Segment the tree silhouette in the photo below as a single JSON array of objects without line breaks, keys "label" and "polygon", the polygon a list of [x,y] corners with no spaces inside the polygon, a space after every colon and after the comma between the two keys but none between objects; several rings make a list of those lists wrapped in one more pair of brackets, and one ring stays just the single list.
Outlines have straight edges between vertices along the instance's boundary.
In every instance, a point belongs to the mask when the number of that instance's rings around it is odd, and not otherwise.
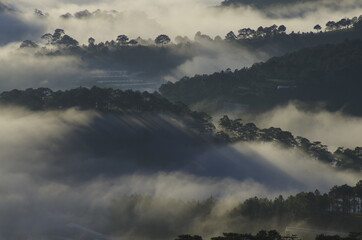
[{"label": "tree silhouette", "polygon": [[336,22],[334,21],[328,21],[326,24],[326,29],[329,30],[335,30],[336,28]]},{"label": "tree silhouette", "polygon": [[56,42],[59,44],[61,44],[69,47],[70,46],[78,46],[79,42],[78,44],[78,41],[68,35],[64,35],[61,39]]},{"label": "tree silhouette", "polygon": [[53,35],[51,33],[47,33],[43,35],[42,34],[41,39],[42,39],[48,42],[46,43],[48,44],[52,43],[53,39]]},{"label": "tree silhouette", "polygon": [[95,39],[92,37],[91,36],[88,40],[89,47],[90,46],[94,46],[95,42]]},{"label": "tree silhouette", "polygon": [[56,29],[54,32],[53,36],[52,34],[53,40],[52,38],[52,43],[57,43],[55,42],[60,41],[65,34],[65,31],[62,29]]},{"label": "tree silhouette", "polygon": [[127,41],[130,39],[125,35],[119,35],[116,40],[117,40],[118,44],[123,45],[121,46],[127,45]]},{"label": "tree silhouette", "polygon": [[133,39],[129,41],[129,44],[132,45],[133,45],[133,46],[138,44],[138,41],[135,40]]},{"label": "tree silhouette", "polygon": [[286,29],[287,28],[283,25],[280,25],[278,28],[278,32],[281,33],[285,33]]},{"label": "tree silhouette", "polygon": [[225,39],[231,41],[236,39],[237,37],[233,31],[231,31],[228,33],[227,34],[225,37]]},{"label": "tree silhouette", "polygon": [[26,40],[22,42],[20,46],[20,48],[37,48],[38,46],[38,44],[30,40]]},{"label": "tree silhouette", "polygon": [[163,34],[161,36],[160,34],[157,38],[156,36],[155,42],[157,45],[161,44],[162,46],[169,43],[171,40],[167,35]]},{"label": "tree silhouette", "polygon": [[314,30],[319,31],[323,28],[318,24],[314,26]]}]

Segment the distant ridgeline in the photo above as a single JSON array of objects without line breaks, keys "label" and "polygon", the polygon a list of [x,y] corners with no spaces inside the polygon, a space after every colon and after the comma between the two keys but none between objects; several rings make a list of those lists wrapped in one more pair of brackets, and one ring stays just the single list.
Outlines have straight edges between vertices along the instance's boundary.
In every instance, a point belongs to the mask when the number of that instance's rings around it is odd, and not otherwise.
[{"label": "distant ridgeline", "polygon": [[[80,44],[77,40],[65,33],[64,29],[55,29],[54,33],[45,33],[41,38],[42,42],[36,42],[29,40],[23,41],[20,47],[26,49],[32,49],[36,55],[45,56],[54,56],[71,55],[80,56],[85,65],[91,68],[113,70],[127,70],[131,72],[142,73],[142,78],[149,79],[155,76],[158,80],[163,75],[167,75],[180,65],[185,62],[201,54],[203,50],[202,45],[212,43],[217,45],[224,44],[230,45],[233,47],[246,47],[252,51],[266,53],[267,56],[277,56],[304,48],[330,43],[338,43],[346,39],[362,39],[362,16],[356,17],[350,18],[345,18],[335,21],[328,21],[324,26],[321,22],[308,32],[296,33],[295,32],[287,33],[287,27],[283,25],[260,26],[256,29],[246,28],[239,29],[236,33],[230,31],[223,37],[217,36],[214,38],[200,32],[196,33],[193,41],[187,37],[177,36],[173,42],[167,35],[162,34],[154,39],[143,39],[139,37],[135,39],[129,39],[129,37],[123,34],[115,33],[115,38],[104,42],[99,42],[91,36],[88,40],[88,44]],[[74,17],[86,16],[86,18],[90,18],[95,15],[102,14],[97,11],[92,14],[85,10],[74,14]],[[45,13],[37,9],[37,14],[42,16],[40,20],[46,19]]]},{"label": "distant ridgeline", "polygon": [[[346,40],[341,43],[333,45],[329,44],[305,49],[278,57],[274,57],[263,63],[258,63],[249,68],[232,71],[230,69],[209,75],[196,75],[190,78],[186,77],[175,83],[168,82],[159,88],[162,95],[173,101],[180,101],[190,105],[208,101],[214,102],[218,100],[214,106],[220,110],[224,102],[231,102],[249,105],[249,111],[263,111],[268,110],[280,104],[284,104],[291,100],[297,100],[311,106],[318,102],[326,103],[326,109],[332,111],[341,110],[346,113],[362,116],[362,84],[360,70],[362,66],[362,40]],[[202,109],[203,112],[210,109]]]},{"label": "distant ridgeline", "polygon": [[362,15],[359,16],[355,16],[351,18],[344,18],[337,20],[331,20],[325,23],[316,24],[310,31],[304,32],[293,32],[287,33],[287,27],[283,25],[278,26],[274,24],[268,27],[262,26],[255,29],[249,28],[248,27],[239,29],[235,34],[232,30],[225,36],[225,40],[251,48],[254,50],[265,51],[275,56],[304,48],[316,46],[323,44],[338,43],[347,39],[362,39]]},{"label": "distant ridgeline", "polygon": [[312,2],[317,2],[321,0],[225,0],[220,4],[223,6],[241,6],[239,5],[251,6],[259,8],[268,7],[272,5],[281,5],[301,3]]},{"label": "distant ridgeline", "polygon": [[145,112],[149,111],[173,113],[186,114],[192,113],[187,106],[182,104],[175,104],[170,102],[159,94],[157,92],[153,93],[134,91],[130,90],[124,91],[117,89],[93,87],[89,89],[90,88],[78,87],[80,88],[62,91],[53,91],[48,88],[44,88],[20,90],[15,89],[13,90],[4,92],[0,94],[0,103],[17,105],[25,107],[31,110],[61,110],[75,107],[84,110],[95,110],[111,112]]},{"label": "distant ridgeline", "polygon": [[223,144],[239,142],[274,142],[288,148],[295,148],[301,150],[311,157],[328,164],[344,169],[362,170],[362,148],[357,147],[354,150],[340,147],[333,153],[329,152],[328,147],[320,142],[311,142],[307,139],[302,137],[294,137],[291,132],[284,131],[279,128],[260,129],[252,123],[248,123],[244,124],[240,119],[232,120],[225,116],[219,120],[218,126],[221,131],[217,131],[214,125],[211,121],[211,117],[204,113],[191,111],[187,106],[181,103],[172,103],[157,93],[140,92],[128,90],[126,91],[94,87],[90,89],[84,88],[80,88],[64,91],[53,91],[47,88],[20,90],[14,90],[0,94],[0,104],[5,105],[18,105],[35,111],[48,110],[63,110],[71,108],[77,108],[81,110],[95,110],[102,113],[123,114],[152,113],[172,115],[177,117],[185,122],[190,131],[196,132],[206,137],[212,142],[219,144]]},{"label": "distant ridgeline", "polygon": [[76,108],[82,110],[95,110],[104,113],[129,114],[146,113],[152,113],[176,115],[190,121],[198,124],[200,132],[207,131],[212,131],[213,125],[209,122],[210,118],[207,114],[192,111],[185,105],[181,103],[172,103],[156,92],[152,93],[135,91],[130,90],[124,91],[117,89],[92,87],[91,89],[79,87],[75,89],[63,91],[53,91],[47,88],[20,90],[16,90],[0,93],[0,104],[5,105],[17,105],[28,109],[37,111],[44,110],[65,110],[71,108]]}]

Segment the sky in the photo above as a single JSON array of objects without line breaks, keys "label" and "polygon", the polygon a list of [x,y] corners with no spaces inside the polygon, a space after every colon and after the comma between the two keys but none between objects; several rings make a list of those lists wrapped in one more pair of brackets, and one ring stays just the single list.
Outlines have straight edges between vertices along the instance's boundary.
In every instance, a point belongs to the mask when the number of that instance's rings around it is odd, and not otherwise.
[{"label": "sky", "polygon": [[[223,37],[231,30],[236,31],[241,28],[246,27],[256,28],[260,26],[269,26],[275,24],[279,25],[283,24],[287,26],[287,31],[312,31],[315,24],[323,25],[330,20],[338,20],[345,17],[359,16],[362,5],[356,0],[348,0],[336,1],[338,8],[329,8],[325,1],[320,1],[321,3],[312,3],[307,7],[298,5],[292,8],[285,9],[278,7],[272,11],[278,17],[270,19],[263,12],[250,8],[224,9],[211,7],[219,4],[219,1],[175,0],[159,0],[155,1],[139,0],[135,1],[127,0],[118,1],[112,0],[101,1],[97,0],[81,1],[71,0],[67,1],[43,0],[28,1],[24,0],[15,0],[10,3],[22,12],[22,17],[26,22],[42,26],[46,33],[57,28],[63,28],[72,36],[84,43],[91,35],[98,41],[113,40],[118,34],[125,34],[133,38],[141,37],[154,39],[159,34],[165,33],[173,38],[179,35],[193,37],[198,30],[213,37],[219,35]],[[68,12],[73,13],[87,9],[92,12],[98,9],[105,10],[119,10],[120,15],[110,18],[101,18],[84,20],[63,20],[58,17]],[[50,14],[48,18],[41,20],[34,20],[33,13],[35,7]],[[282,17],[289,12],[292,17]]]}]

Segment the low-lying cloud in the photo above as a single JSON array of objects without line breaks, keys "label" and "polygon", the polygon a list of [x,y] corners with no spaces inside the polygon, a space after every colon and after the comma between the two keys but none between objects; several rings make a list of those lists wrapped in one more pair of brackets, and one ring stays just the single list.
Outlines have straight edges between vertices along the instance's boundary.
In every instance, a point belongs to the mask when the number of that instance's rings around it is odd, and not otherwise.
[{"label": "low-lying cloud", "polygon": [[[219,146],[205,143],[187,130],[183,124],[169,116],[107,116],[96,113],[75,110],[43,112],[33,112],[22,109],[1,107],[0,122],[0,132],[5,133],[0,136],[0,191],[2,196],[0,203],[0,239],[26,239],[55,232],[63,234],[68,223],[79,224],[109,235],[142,239],[152,236],[164,239],[184,233],[200,234],[207,236],[223,231],[235,230],[228,223],[225,213],[242,200],[253,196],[266,197],[274,197],[280,194],[286,195],[300,191],[318,189],[326,191],[335,184],[355,184],[361,176],[357,173],[339,172],[329,166],[319,163],[300,152],[284,149],[272,144],[246,144],[240,143],[229,146]],[[211,196],[221,200],[220,204],[211,205],[211,214],[197,215],[186,202],[194,200],[205,200]],[[182,139],[194,142],[190,145],[185,144]],[[137,142],[136,148],[129,147]],[[144,144],[141,139],[148,139]]]},{"label": "low-lying cloud", "polygon": [[56,51],[50,50],[23,48],[19,49],[20,43],[13,43],[0,47],[0,59],[3,63],[0,67],[0,91],[31,88],[44,87],[55,89],[68,89],[81,86],[90,87],[94,85],[127,89],[129,88],[154,91],[158,89],[160,85],[168,81],[176,81],[185,76],[193,76],[200,73],[207,74],[230,68],[234,69],[251,65],[255,62],[267,59],[270,55],[260,52],[253,52],[241,46],[233,46],[226,42],[208,41],[182,46],[171,46],[166,49],[159,47],[145,47],[140,49],[134,48],[123,51],[101,55],[84,56],[75,54],[66,55],[48,54]]},{"label": "low-lying cloud", "polygon": [[50,87],[56,89],[73,88],[81,85],[78,81],[85,75],[84,68],[79,58],[67,56],[47,56],[35,55],[35,52],[31,49],[19,49],[20,43],[16,42],[0,47],[0,91],[4,91],[14,89],[21,89],[43,87]]}]

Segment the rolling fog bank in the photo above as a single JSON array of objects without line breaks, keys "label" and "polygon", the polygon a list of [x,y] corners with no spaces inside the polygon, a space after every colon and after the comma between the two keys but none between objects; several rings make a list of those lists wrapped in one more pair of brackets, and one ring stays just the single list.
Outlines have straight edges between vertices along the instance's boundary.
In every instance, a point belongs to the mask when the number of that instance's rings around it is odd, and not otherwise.
[{"label": "rolling fog bank", "polygon": [[[26,239],[62,229],[69,223],[76,223],[109,235],[146,239],[151,236],[166,239],[184,233],[193,233],[205,236],[239,229],[225,213],[241,201],[254,196],[274,198],[280,194],[286,195],[302,191],[313,191],[317,188],[324,192],[334,185],[347,183],[353,185],[361,178],[360,174],[337,170],[311,159],[301,152],[285,149],[274,144],[240,143],[232,145],[216,146],[188,129],[178,120],[166,115],[130,115],[126,116],[104,115],[91,111],[79,111],[73,109],[66,111],[33,112],[22,109],[1,107],[0,130],[4,133],[0,139],[1,182],[0,221],[1,239]],[[218,204],[200,207],[205,214],[195,211],[195,205],[186,203],[194,200],[203,201],[211,196],[219,200]],[[251,226],[245,221],[245,230],[269,226],[265,223]]]}]

